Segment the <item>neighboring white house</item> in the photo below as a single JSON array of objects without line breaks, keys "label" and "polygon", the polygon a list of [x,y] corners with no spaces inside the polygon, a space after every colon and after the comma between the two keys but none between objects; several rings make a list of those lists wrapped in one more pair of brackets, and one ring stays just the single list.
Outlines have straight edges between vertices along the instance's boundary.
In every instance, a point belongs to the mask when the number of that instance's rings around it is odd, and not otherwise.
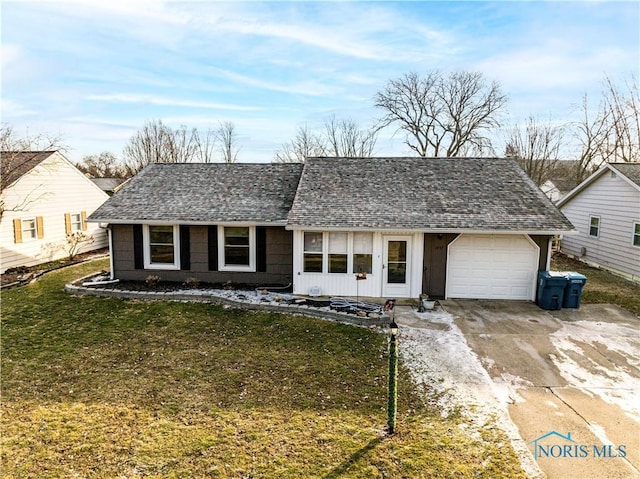
[{"label": "neighboring white house", "polygon": [[77,169],[60,153],[53,151],[39,152],[0,152],[4,190],[0,195],[3,211],[0,220],[0,272],[20,266],[31,266],[69,256],[69,244],[66,236],[76,233],[92,237],[93,241],[82,242],[79,253],[106,247],[108,243],[106,232],[97,225],[86,223],[86,217],[108,199],[108,195]]},{"label": "neighboring white house", "polygon": [[565,215],[579,231],[579,235],[567,236],[562,241],[562,251],[589,264],[603,268],[640,283],[640,163],[611,163],[602,167],[559,201],[557,205]]}]

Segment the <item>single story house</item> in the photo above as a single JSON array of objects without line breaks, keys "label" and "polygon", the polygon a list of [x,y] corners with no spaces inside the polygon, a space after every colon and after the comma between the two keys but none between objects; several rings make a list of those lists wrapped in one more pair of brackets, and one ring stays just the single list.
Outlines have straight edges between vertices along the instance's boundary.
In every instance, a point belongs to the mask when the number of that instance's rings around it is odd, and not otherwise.
[{"label": "single story house", "polygon": [[8,269],[24,266],[32,266],[69,256],[71,245],[68,240],[70,235],[87,239],[77,243],[77,254],[107,247],[107,233],[96,224],[87,224],[87,216],[108,199],[108,195],[94,184],[58,151],[38,151],[16,152],[2,151],[0,155],[0,166],[3,188],[0,199],[3,211],[0,220],[0,271],[4,273]]},{"label": "single story house", "polygon": [[591,265],[603,268],[634,281],[640,282],[640,163],[607,163],[558,202],[558,206],[566,217],[575,225],[579,234],[564,238],[561,244],[562,251]]},{"label": "single story house", "polygon": [[551,203],[514,160],[473,158],[310,158],[303,164],[155,164],[146,168],[89,217],[89,221],[104,223],[111,230],[112,272],[115,278],[141,280],[154,273],[166,280],[181,281],[191,277],[220,284],[227,281],[257,285],[291,285],[295,294],[414,298],[426,293],[432,297],[534,300],[538,269],[548,269],[551,237],[573,231],[573,226]]}]

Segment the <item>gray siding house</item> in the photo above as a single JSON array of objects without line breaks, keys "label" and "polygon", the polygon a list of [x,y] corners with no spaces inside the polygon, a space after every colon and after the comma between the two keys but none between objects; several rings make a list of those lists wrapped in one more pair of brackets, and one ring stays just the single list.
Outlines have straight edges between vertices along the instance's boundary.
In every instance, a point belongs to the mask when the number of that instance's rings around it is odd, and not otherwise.
[{"label": "gray siding house", "polygon": [[640,283],[640,163],[612,163],[604,166],[588,178],[557,203],[564,215],[578,228],[579,234],[562,239],[562,251],[589,264],[603,268]]},{"label": "gray siding house", "polygon": [[88,219],[107,224],[111,232],[112,274],[118,279],[143,279],[152,272],[167,280],[182,281],[189,277],[216,283],[229,281],[255,285],[291,285],[295,294],[414,298],[424,293],[434,297],[534,300],[538,269],[548,269],[551,237],[573,231],[571,224],[513,160],[468,158],[309,158],[305,164],[165,164],[148,166]]}]

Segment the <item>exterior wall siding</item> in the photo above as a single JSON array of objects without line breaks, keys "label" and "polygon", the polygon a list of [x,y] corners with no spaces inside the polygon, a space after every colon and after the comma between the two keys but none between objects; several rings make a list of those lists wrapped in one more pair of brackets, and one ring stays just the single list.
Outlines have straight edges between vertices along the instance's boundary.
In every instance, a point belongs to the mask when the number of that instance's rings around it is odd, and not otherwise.
[{"label": "exterior wall siding", "polygon": [[114,277],[121,280],[144,280],[149,275],[157,275],[164,281],[182,282],[189,278],[196,278],[201,281],[217,284],[229,282],[237,284],[273,286],[286,286],[292,282],[292,260],[293,254],[292,233],[281,227],[266,227],[266,272],[209,271],[208,226],[190,226],[189,242],[190,246],[190,269],[183,270],[135,269],[135,261],[133,225],[111,225],[113,238],[113,257]]},{"label": "exterior wall siding", "polygon": [[[575,235],[567,235],[563,238],[561,247],[563,251],[584,261],[625,275],[636,281],[640,281],[640,248],[632,244],[634,222],[640,222],[640,192],[620,177],[607,171],[590,185],[564,205],[560,209],[580,233]],[[600,229],[598,237],[589,236],[590,216],[600,216]],[[585,247],[585,254],[581,253]]]},{"label": "exterior wall siding", "polygon": [[[78,214],[84,211],[88,216],[106,200],[108,196],[59,154],[53,154],[31,170],[13,185],[5,190],[2,195],[6,210],[0,221],[0,271],[20,266],[31,266],[63,258],[69,256],[66,238],[65,213]],[[16,242],[14,235],[14,220],[23,220],[37,217],[42,217],[42,238],[30,239],[24,237],[22,242]],[[107,232],[94,223],[87,223],[87,230],[82,232],[94,237],[93,243],[84,245],[79,251],[80,253],[108,247]]]}]

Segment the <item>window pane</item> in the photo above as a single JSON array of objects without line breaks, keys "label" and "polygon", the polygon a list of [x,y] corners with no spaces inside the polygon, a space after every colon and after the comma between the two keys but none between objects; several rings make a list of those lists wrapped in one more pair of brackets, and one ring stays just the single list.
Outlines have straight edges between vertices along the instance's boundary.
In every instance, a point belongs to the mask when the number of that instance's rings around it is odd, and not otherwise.
[{"label": "window pane", "polygon": [[406,282],[406,263],[388,263],[388,277],[387,282],[390,283],[400,284]]},{"label": "window pane", "polygon": [[369,233],[355,232],[353,238],[353,249],[354,253],[372,254],[373,238],[373,234]]},{"label": "window pane", "polygon": [[406,241],[388,241],[388,262],[402,262],[406,261]]},{"label": "window pane", "polygon": [[598,236],[598,228],[594,226],[593,225],[590,229],[590,236]]},{"label": "window pane", "polygon": [[225,246],[225,265],[249,266],[250,256],[250,251],[248,246]]},{"label": "window pane", "polygon": [[329,254],[329,273],[347,273],[347,254]]},{"label": "window pane", "polygon": [[23,238],[31,239],[35,239],[37,236],[36,223],[35,219],[22,220],[22,232]]},{"label": "window pane", "polygon": [[322,272],[322,261],[323,255],[315,253],[304,253],[304,259],[303,272]]},{"label": "window pane", "polygon": [[353,261],[353,272],[356,273],[362,273],[362,272],[370,274],[372,273],[372,254],[354,254]]},{"label": "window pane", "polygon": [[590,220],[590,225],[592,226],[596,226],[596,228],[599,224],[599,218],[595,217],[592,217]]},{"label": "window pane", "polygon": [[322,238],[323,232],[304,232],[304,252],[322,252]]},{"label": "window pane", "polygon": [[149,239],[151,244],[158,244],[173,245],[173,226],[149,226]]},{"label": "window pane", "polygon": [[334,253],[347,254],[347,246],[348,234],[345,232],[330,232],[329,235],[329,253]]},{"label": "window pane", "polygon": [[150,251],[151,263],[174,264],[174,249],[172,245],[150,245]]},{"label": "window pane", "polygon": [[224,229],[225,239],[234,238],[246,238],[246,242],[248,245],[249,233],[249,227],[225,227]]}]

